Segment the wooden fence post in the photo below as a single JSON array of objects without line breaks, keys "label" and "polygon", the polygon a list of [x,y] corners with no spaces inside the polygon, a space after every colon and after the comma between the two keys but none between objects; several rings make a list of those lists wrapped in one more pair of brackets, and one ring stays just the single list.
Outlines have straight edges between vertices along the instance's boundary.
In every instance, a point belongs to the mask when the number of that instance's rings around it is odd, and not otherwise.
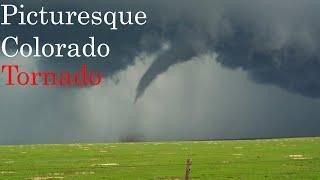
[{"label": "wooden fence post", "polygon": [[192,161],[191,159],[187,159],[186,168],[185,176],[185,180],[189,180],[190,178],[190,173],[191,169]]}]

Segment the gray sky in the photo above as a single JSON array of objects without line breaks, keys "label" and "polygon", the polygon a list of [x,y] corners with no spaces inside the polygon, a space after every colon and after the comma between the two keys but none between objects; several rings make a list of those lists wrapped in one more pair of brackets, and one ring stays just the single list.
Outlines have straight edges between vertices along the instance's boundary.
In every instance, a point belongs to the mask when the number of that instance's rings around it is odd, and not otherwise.
[{"label": "gray sky", "polygon": [[113,51],[108,59],[89,60],[85,59],[72,60],[7,58],[0,56],[1,64],[15,63],[28,70],[77,70],[82,62],[86,62],[91,70],[101,71],[106,82],[103,86],[94,88],[77,88],[65,89],[43,88],[16,88],[0,87],[0,144],[25,143],[107,142],[132,139],[139,140],[211,139],[218,138],[246,138],[319,135],[320,82],[319,77],[320,67],[319,56],[320,28],[318,8],[320,3],[311,0],[306,2],[285,0],[277,1],[248,0],[239,2],[229,1],[181,1],[122,1],[112,1],[104,2],[96,0],[89,4],[79,1],[71,5],[62,1],[44,2],[40,3],[36,0],[25,2],[20,0],[30,9],[37,8],[41,5],[50,8],[77,10],[99,10],[116,9],[145,10],[149,16],[149,23],[144,27],[124,29],[116,32],[111,32],[101,27],[93,29],[89,27],[46,27],[38,26],[31,32],[30,27],[20,28],[13,26],[0,29],[2,39],[6,36],[14,34],[30,41],[33,35],[38,35],[44,40],[52,43],[61,41],[68,42],[76,41],[85,42],[92,33],[102,42],[109,42]]}]

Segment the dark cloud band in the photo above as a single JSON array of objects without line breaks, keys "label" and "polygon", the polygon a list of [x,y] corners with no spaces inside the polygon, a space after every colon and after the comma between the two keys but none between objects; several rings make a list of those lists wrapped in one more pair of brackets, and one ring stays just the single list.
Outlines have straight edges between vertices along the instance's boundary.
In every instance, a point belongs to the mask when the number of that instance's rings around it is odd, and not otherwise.
[{"label": "dark cloud band", "polygon": [[[75,5],[57,1],[53,3],[35,4],[34,1],[25,2],[25,7],[37,8],[44,5],[57,10],[76,10],[80,11],[84,9],[88,11],[117,10],[121,9],[135,11],[143,10],[148,13],[150,22],[144,26],[132,26],[111,32],[101,27],[85,27],[78,25],[68,27],[52,26],[27,26],[23,27],[13,26],[1,28],[1,39],[9,35],[20,36],[22,40],[28,41],[32,36],[37,35],[42,37],[48,42],[54,43],[63,39],[66,43],[76,41],[84,44],[89,36],[93,35],[101,42],[107,41],[112,47],[112,51],[108,60],[90,62],[87,58],[80,58],[76,61],[40,61],[39,66],[43,68],[53,68],[72,69],[85,61],[92,70],[105,72],[106,77],[125,69],[129,66],[134,64],[133,60],[140,52],[154,53],[160,50],[165,41],[171,46],[168,50],[159,54],[159,55],[141,79],[137,88],[137,98],[141,97],[146,89],[159,74],[163,73],[173,65],[190,60],[208,52],[217,54],[219,63],[226,67],[245,69],[256,82],[273,84],[292,92],[298,93],[305,96],[316,97],[320,96],[319,66],[320,24],[317,19],[318,14],[315,10],[320,4],[315,1],[309,1],[303,4],[298,1],[256,1],[233,2],[205,1],[198,3],[191,1],[186,1],[182,4],[178,1],[171,2],[167,1],[152,3],[143,0],[133,3],[126,1],[120,3],[113,1],[102,3],[94,0],[88,7],[80,2]],[[167,4],[171,4],[174,8],[165,9]]]}]

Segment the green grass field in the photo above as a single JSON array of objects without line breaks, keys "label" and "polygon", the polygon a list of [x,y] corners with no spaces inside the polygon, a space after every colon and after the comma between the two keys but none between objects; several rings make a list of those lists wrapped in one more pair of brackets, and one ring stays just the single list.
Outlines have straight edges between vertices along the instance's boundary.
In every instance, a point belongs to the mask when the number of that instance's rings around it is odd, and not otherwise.
[{"label": "green grass field", "polygon": [[304,179],[320,179],[320,138],[297,138],[295,139],[287,139],[228,141],[161,142],[122,143],[106,144],[81,144],[59,145],[34,145],[0,146],[0,179],[114,179],[182,179],[185,172],[185,162],[187,158],[192,158],[193,163],[191,173],[191,179]]}]

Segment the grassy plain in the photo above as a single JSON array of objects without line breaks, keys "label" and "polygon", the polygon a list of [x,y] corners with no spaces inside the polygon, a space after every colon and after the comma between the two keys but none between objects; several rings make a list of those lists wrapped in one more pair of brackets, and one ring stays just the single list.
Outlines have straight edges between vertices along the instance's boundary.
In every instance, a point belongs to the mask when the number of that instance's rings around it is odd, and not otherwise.
[{"label": "grassy plain", "polygon": [[226,141],[201,141],[179,142],[150,142],[128,143],[98,144],[41,145],[22,145],[0,146],[0,179],[33,179],[37,180],[44,179],[126,179],[183,179],[185,171],[185,163],[187,158],[192,158],[192,166],[191,175],[192,179],[295,179],[320,179],[320,138],[294,138],[292,139],[248,140]]}]

